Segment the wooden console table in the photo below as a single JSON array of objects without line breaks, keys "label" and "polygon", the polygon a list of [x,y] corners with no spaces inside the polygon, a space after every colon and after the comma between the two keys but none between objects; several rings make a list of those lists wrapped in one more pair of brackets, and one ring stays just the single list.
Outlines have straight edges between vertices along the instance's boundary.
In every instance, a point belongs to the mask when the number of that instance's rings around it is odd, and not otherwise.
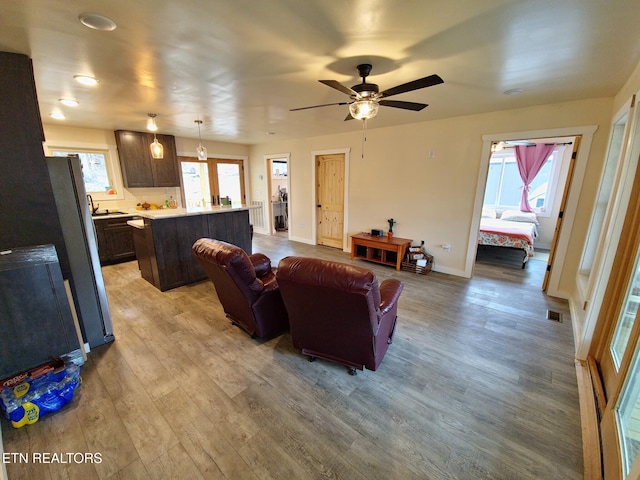
[{"label": "wooden console table", "polygon": [[408,248],[413,240],[403,238],[395,237],[389,240],[387,236],[373,236],[369,234],[357,234],[352,236],[351,249],[351,261],[355,258],[363,259],[382,264],[395,266],[396,270],[400,270],[402,261]]}]

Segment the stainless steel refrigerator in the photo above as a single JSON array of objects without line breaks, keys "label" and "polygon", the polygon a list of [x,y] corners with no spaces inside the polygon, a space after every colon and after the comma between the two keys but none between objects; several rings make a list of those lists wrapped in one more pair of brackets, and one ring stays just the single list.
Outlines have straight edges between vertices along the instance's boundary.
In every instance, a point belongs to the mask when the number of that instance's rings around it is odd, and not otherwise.
[{"label": "stainless steel refrigerator", "polygon": [[47,164],[68,257],[71,275],[70,284],[78,317],[85,342],[92,348],[114,340],[113,328],[98,252],[96,233],[88,203],[83,178],[81,161],[76,155],[67,157],[47,157]]}]

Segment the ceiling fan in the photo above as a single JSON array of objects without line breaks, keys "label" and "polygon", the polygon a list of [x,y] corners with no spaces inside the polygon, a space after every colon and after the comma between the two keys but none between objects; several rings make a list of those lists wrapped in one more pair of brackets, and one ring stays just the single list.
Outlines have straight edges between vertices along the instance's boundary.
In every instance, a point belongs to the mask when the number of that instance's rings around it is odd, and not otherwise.
[{"label": "ceiling fan", "polygon": [[365,82],[372,69],[372,64],[361,64],[356,67],[363,82],[350,88],[335,80],[319,80],[319,82],[350,96],[350,101],[338,102],[291,109],[290,111],[296,111],[327,106],[342,105],[349,105],[349,113],[344,121],[355,119],[365,120],[375,117],[380,105],[408,110],[419,111],[428,106],[427,104],[394,100],[386,100],[387,97],[420,89],[444,83],[441,77],[435,74],[396,86],[392,88],[379,92],[378,85]]}]

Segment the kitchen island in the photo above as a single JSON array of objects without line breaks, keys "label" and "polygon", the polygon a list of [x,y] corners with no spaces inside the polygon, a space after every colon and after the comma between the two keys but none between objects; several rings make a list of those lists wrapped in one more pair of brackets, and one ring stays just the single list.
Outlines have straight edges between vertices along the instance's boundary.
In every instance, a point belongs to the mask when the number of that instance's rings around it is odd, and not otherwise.
[{"label": "kitchen island", "polygon": [[135,251],[142,277],[160,290],[164,291],[207,279],[207,275],[192,254],[191,248],[197,239],[205,237],[213,238],[237,245],[248,254],[252,254],[251,227],[249,220],[249,210],[253,207],[243,206],[231,206],[188,209],[183,208],[155,210],[144,210],[136,212],[142,219],[127,222],[133,227]]}]

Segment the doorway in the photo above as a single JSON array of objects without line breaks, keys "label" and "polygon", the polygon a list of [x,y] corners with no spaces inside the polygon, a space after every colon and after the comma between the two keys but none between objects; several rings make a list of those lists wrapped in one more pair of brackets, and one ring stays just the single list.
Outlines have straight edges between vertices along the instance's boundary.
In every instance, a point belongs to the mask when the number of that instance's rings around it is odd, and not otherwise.
[{"label": "doorway", "polygon": [[267,170],[269,178],[268,186],[270,229],[270,234],[288,237],[289,227],[289,168],[288,156],[284,157],[269,157],[268,160]]},{"label": "doorway", "polygon": [[[524,254],[523,269],[527,264],[529,258],[536,260],[547,258],[546,265],[551,265],[553,260],[554,244],[561,226],[567,188],[570,183],[574,158],[573,154],[578,142],[577,137],[562,137],[501,141],[492,143],[480,223],[479,255],[485,256],[487,249],[506,251],[505,256],[511,253],[519,260]],[[523,196],[523,183],[521,169],[534,168],[525,163],[524,156],[533,156],[534,152],[541,157],[536,160],[535,173],[532,179],[530,172],[526,198]],[[546,274],[542,284],[542,290],[546,289],[547,278]],[[523,214],[520,210],[529,211]],[[510,247],[507,252],[504,247]],[[532,157],[529,162],[534,163]]]},{"label": "doorway", "polygon": [[[471,236],[468,248],[465,266],[465,273],[468,277],[472,276],[476,255],[479,236],[481,214],[488,175],[492,144],[502,141],[516,141],[522,139],[543,139],[571,137],[580,137],[579,149],[575,153],[573,161],[574,166],[571,175],[567,174],[567,187],[564,193],[564,205],[562,213],[562,229],[556,221],[554,228],[555,234],[550,246],[554,251],[554,258],[564,258],[569,250],[569,239],[574,220],[580,194],[579,188],[571,188],[571,185],[581,185],[584,178],[592,140],[598,126],[585,126],[500,134],[483,135],[483,148],[476,191],[474,211],[471,228]],[[553,261],[550,256],[549,273],[546,294],[562,298],[566,295],[560,292],[559,285],[562,271],[558,268],[553,268]]]},{"label": "doorway", "polygon": [[243,160],[231,159],[217,159],[211,158],[205,161],[201,161],[194,157],[181,157],[177,157],[180,163],[183,186],[184,205],[188,208],[192,208],[246,203],[244,164]]}]

